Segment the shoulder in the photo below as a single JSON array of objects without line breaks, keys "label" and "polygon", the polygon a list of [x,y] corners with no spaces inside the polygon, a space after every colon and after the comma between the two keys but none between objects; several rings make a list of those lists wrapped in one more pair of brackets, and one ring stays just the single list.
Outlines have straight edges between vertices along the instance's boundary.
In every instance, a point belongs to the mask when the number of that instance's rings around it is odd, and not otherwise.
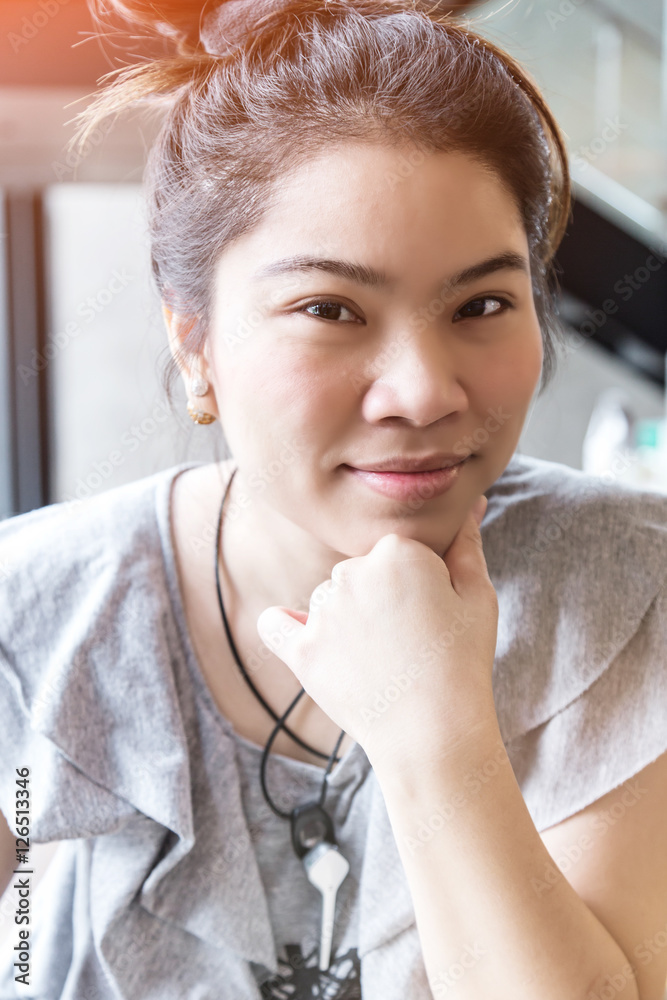
[{"label": "shoulder", "polygon": [[[98,662],[100,675],[103,670],[102,660],[137,641],[144,617],[146,628],[165,603],[163,536],[165,526],[159,513],[175,475],[186,466],[176,466],[80,502],[60,502],[0,522],[0,675],[4,671],[14,684],[20,684],[22,699],[28,708],[41,684],[57,674],[70,678],[85,661],[88,672]],[[102,638],[109,640],[106,650],[99,645]]]},{"label": "shoulder", "polygon": [[648,489],[644,490],[628,485],[611,475],[596,475],[576,469],[564,464],[515,453],[503,472],[488,490],[489,509],[508,517],[520,511],[522,515],[538,516],[546,509],[565,507],[595,514],[603,508],[618,516],[635,515],[642,512],[650,519],[656,518],[663,526],[667,526],[667,494]]},{"label": "shoulder", "polygon": [[135,576],[159,555],[167,505],[174,481],[185,477],[179,473],[197,473],[205,467],[197,463],[183,463],[83,500],[57,502],[0,522],[0,591],[10,595],[14,606],[23,594],[27,598],[38,589],[42,598],[50,594],[59,601],[67,602],[69,595],[84,592],[88,582],[106,576],[119,580],[119,575],[126,571]]},{"label": "shoulder", "polygon": [[[658,600],[667,580],[667,495],[643,491],[556,463],[515,455],[505,471],[489,491],[489,504],[482,525],[482,537],[489,573],[500,602],[494,685],[499,716],[508,737],[524,733],[547,721],[588,690],[627,646]],[[667,621],[656,620],[654,626],[667,631]]]},{"label": "shoulder", "polygon": [[[173,479],[189,462],[78,503],[57,503],[0,523],[0,557],[3,567],[0,595],[0,741],[5,767],[40,760],[33,792],[40,805],[32,819],[35,838],[43,840],[93,835],[111,828],[134,807],[175,830],[187,825],[181,800],[187,785],[187,743],[177,664],[181,655],[164,562],[168,502]],[[10,774],[0,768],[0,807],[11,799]],[[145,720],[159,718],[159,727],[147,725]]]},{"label": "shoulder", "polygon": [[539,830],[550,828],[619,787],[667,749],[664,721],[667,698],[664,651],[667,640],[667,495],[640,490],[562,465],[516,455],[490,491],[482,536],[490,576],[499,598],[499,619],[493,685],[498,720],[523,797]]},{"label": "shoulder", "polygon": [[33,569],[43,572],[79,563],[88,564],[92,555],[106,549],[110,552],[132,545],[140,536],[149,534],[154,525],[157,492],[171,481],[181,467],[177,466],[128,484],[117,487],[87,499],[54,503],[0,522],[0,557],[3,569],[2,579],[12,576],[18,579],[22,571]]},{"label": "shoulder", "polygon": [[487,492],[488,506],[482,527],[485,547],[497,563],[507,565],[511,554],[511,572],[545,574],[548,578],[567,577],[584,569],[584,559],[600,566],[609,566],[621,559],[626,568],[636,561],[644,574],[652,577],[656,584],[664,580],[667,569],[667,494],[633,488],[610,477],[592,475],[562,464],[515,454],[503,473]]}]

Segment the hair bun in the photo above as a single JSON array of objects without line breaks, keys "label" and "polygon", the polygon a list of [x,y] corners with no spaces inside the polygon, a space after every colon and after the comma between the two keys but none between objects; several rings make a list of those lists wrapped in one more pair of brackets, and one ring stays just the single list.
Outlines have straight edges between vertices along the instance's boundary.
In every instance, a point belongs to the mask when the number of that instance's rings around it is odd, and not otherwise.
[{"label": "hair bun", "polygon": [[291,0],[262,0],[261,4],[256,0],[252,4],[245,0],[225,0],[221,4],[218,0],[218,4],[205,12],[200,30],[201,43],[209,54],[218,55],[244,41],[251,29],[259,20],[263,21],[291,5]]}]

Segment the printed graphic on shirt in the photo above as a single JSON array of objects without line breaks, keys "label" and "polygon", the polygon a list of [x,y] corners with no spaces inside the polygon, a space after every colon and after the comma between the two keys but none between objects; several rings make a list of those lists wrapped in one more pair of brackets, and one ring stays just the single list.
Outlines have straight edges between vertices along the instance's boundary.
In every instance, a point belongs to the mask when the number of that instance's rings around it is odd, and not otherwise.
[{"label": "printed graphic on shirt", "polygon": [[285,945],[286,958],[278,957],[278,973],[261,985],[261,995],[264,1000],[361,1000],[360,983],[360,962],[356,948],[350,948],[347,952],[332,959],[329,969],[323,972],[318,968],[319,948],[304,956],[300,945]]}]

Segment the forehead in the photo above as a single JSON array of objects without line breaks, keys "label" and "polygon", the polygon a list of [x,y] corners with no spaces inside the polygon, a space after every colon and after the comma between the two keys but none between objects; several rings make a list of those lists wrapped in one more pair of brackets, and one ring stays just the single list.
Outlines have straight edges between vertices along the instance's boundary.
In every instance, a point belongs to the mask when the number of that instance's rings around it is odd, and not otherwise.
[{"label": "forehead", "polygon": [[518,206],[500,178],[489,168],[467,154],[448,152],[426,152],[408,144],[397,148],[368,144],[340,145],[311,157],[275,182],[269,207],[258,226],[232,248],[232,259],[238,254],[252,259],[253,265],[292,252],[351,255],[394,271],[404,269],[406,265],[428,269],[432,260],[439,271],[449,266],[455,271],[462,262],[479,260],[500,248],[526,253],[527,242]]},{"label": "forehead", "polygon": [[328,215],[330,211],[368,215],[380,208],[386,212],[417,211],[425,204],[438,218],[456,220],[461,204],[470,212],[476,203],[483,211],[492,208],[497,215],[519,215],[515,199],[496,172],[469,154],[461,152],[428,152],[410,144],[395,148],[382,145],[351,144],[337,146],[305,161],[277,181],[273,201],[275,214],[293,212],[301,206],[305,214],[315,207]]}]

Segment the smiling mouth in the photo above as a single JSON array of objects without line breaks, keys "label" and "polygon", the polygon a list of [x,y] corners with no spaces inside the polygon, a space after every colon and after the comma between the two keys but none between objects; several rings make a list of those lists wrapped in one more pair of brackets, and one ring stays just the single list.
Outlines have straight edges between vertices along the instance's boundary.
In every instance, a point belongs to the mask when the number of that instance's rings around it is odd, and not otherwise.
[{"label": "smiling mouth", "polygon": [[353,476],[375,492],[393,499],[408,501],[418,499],[425,501],[444,493],[456,484],[462,470],[468,464],[470,455],[454,464],[443,468],[415,471],[403,471],[389,470],[383,471],[359,469],[348,465],[344,466]]}]

